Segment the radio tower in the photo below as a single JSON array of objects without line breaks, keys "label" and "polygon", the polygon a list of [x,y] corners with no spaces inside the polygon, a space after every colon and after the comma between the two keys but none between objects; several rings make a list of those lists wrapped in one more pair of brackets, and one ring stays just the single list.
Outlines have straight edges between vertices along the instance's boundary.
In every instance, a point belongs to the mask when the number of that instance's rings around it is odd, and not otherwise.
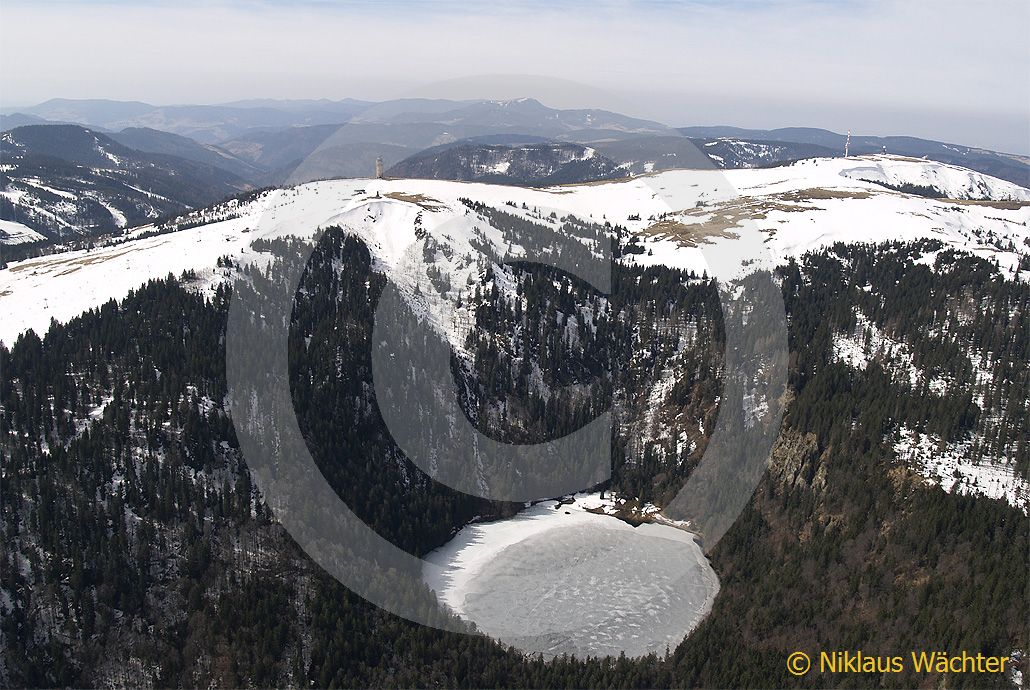
[{"label": "radio tower", "polygon": [[384,175],[383,170],[383,162],[381,157],[377,157],[375,161],[375,177],[378,179],[382,179]]},{"label": "radio tower", "polygon": [[850,130],[848,130],[845,145],[844,153],[844,157],[848,157],[849,155],[850,140],[851,134]]}]

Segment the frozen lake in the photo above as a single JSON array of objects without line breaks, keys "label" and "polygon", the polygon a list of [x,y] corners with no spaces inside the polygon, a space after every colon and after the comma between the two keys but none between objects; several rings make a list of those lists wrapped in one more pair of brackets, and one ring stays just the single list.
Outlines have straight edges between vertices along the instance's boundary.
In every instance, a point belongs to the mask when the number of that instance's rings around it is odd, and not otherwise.
[{"label": "frozen lake", "polygon": [[446,605],[485,633],[525,651],[549,657],[562,654],[636,656],[673,650],[709,611],[718,589],[718,578],[690,533],[669,525],[645,524],[635,528],[615,518],[586,511],[601,503],[597,495],[578,495],[574,504],[557,507],[556,501],[541,502],[507,520],[465,526],[449,543],[428,555],[423,578]]}]

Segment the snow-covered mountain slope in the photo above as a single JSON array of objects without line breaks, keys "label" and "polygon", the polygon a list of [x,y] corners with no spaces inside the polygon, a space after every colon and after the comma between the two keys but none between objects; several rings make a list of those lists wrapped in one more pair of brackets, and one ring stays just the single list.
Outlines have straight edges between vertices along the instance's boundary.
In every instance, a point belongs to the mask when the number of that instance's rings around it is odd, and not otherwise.
[{"label": "snow-covered mountain slope", "polygon": [[12,221],[0,219],[0,244],[7,245],[14,245],[39,241],[45,239],[43,235],[20,223]]},{"label": "snow-covered mountain slope", "polygon": [[[868,136],[856,134],[851,137],[850,152],[854,155],[872,155],[887,151],[891,154],[929,160],[970,169],[1024,186],[1030,186],[1030,158],[966,146],[908,136]],[[843,155],[847,137],[845,133],[805,127],[790,127],[771,130],[744,129],[736,127],[717,126],[713,127],[678,127],[679,132],[687,137],[709,140],[720,140],[745,144],[768,143],[802,147],[807,151],[823,149],[824,153],[806,153],[792,158]]]},{"label": "snow-covered mountain slope", "polygon": [[1001,200],[1024,201],[1030,200],[1030,189],[957,166],[944,164],[929,164],[921,159],[886,156],[867,156],[868,164],[845,169],[842,174],[852,178],[867,180],[902,190],[924,190],[934,196],[963,200]]},{"label": "snow-covered mountain slope", "polygon": [[228,171],[200,162],[163,154],[141,152],[125,146],[102,134],[74,125],[23,126],[0,135],[0,155],[3,161],[0,177],[0,218],[25,225],[53,240],[114,232],[119,229],[215,202],[248,189],[250,185]]},{"label": "snow-covered mountain slope", "polygon": [[[934,163],[878,156],[868,158],[808,160],[777,168],[723,171],[676,170],[615,181],[543,189],[433,180],[329,180],[266,192],[182,216],[165,225],[140,227],[107,245],[14,262],[0,272],[0,340],[9,345],[27,328],[43,333],[52,319],[63,321],[129,292],[149,280],[193,270],[195,287],[205,291],[232,277],[239,264],[268,265],[270,255],[254,240],[312,236],[319,227],[340,226],[368,245],[376,266],[390,277],[412,305],[461,350],[475,315],[470,293],[492,276],[499,289],[511,282],[510,269],[496,264],[498,256],[520,257],[526,251],[517,232],[498,223],[492,208],[532,224],[543,233],[568,233],[597,253],[596,233],[620,225],[632,239],[619,261],[641,265],[662,264],[733,280],[758,267],[773,267],[793,257],[834,245],[930,240],[989,260],[1006,280],[1030,279],[1030,201],[1015,200],[1011,185],[985,176],[972,177],[980,194],[1004,200],[947,200],[903,193],[864,178],[873,167],[892,179],[956,180],[950,168]],[[1030,488],[998,460],[973,457],[974,444],[964,441],[949,446],[954,470],[970,479],[955,483],[965,491],[1001,496],[1025,510]],[[895,440],[897,456],[931,479],[940,469],[916,451],[928,445],[921,440],[906,445]],[[835,340],[835,357],[861,370],[867,339],[850,341],[844,333]],[[756,237],[768,256],[756,257],[751,247],[733,264],[736,248]],[[904,344],[884,349],[883,358],[904,360]],[[927,377],[914,369],[899,375],[917,382]],[[973,472],[990,473],[991,482],[974,480]],[[936,249],[921,259],[933,267]]]},{"label": "snow-covered mountain slope", "polygon": [[[461,199],[470,199],[559,229],[566,214],[592,223],[621,225],[639,236],[640,252],[622,257],[622,261],[673,266],[702,272],[710,269],[704,252],[718,247],[731,248],[748,226],[760,232],[769,258],[737,268],[737,274],[840,242],[871,243],[932,239],[996,262],[1005,277],[1027,279],[1026,258],[1030,253],[1030,203],[1007,201],[957,202],[905,194],[862,179],[873,166],[888,175],[950,175],[952,168],[936,163],[879,156],[867,158],[805,160],[789,166],[765,169],[720,171],[676,170],[618,181],[540,189],[432,180],[330,180],[261,194],[254,199],[187,215],[162,229],[187,228],[147,237],[156,229],[145,225],[115,244],[14,262],[0,274],[0,340],[9,344],[28,327],[44,332],[51,318],[66,320],[155,278],[192,269],[213,277],[217,257],[256,258],[250,246],[257,237],[310,236],[319,225],[338,224],[362,236],[389,266],[398,251],[418,248],[413,228],[416,216],[440,246],[456,248],[468,271],[485,259],[480,244],[489,241],[502,250],[505,238],[483,218],[475,218]],[[1002,200],[1016,194],[1011,184],[977,174],[978,189]],[[457,266],[437,267],[455,272]]]},{"label": "snow-covered mountain slope", "polygon": [[[1026,512],[1030,511],[1030,481],[1020,474],[1010,459],[1017,457],[1018,451],[1015,443],[993,450],[982,440],[990,437],[1003,422],[1001,415],[996,412],[983,414],[980,422],[983,428],[962,438],[948,441],[939,436],[900,425],[886,439],[898,457],[915,470],[927,483],[941,486],[946,491],[1002,499]],[[947,377],[935,376],[918,366],[909,343],[892,338],[874,322],[857,306],[854,330],[834,333],[832,360],[864,372],[873,362],[891,373],[891,377],[913,388],[925,388],[929,394],[947,396],[956,389],[955,382]],[[995,372],[1000,368],[990,352],[979,353],[970,347],[968,352],[950,356],[950,363],[966,362],[974,373],[972,382],[959,389],[971,394],[977,408],[985,411],[991,408],[990,393],[994,388]]]}]

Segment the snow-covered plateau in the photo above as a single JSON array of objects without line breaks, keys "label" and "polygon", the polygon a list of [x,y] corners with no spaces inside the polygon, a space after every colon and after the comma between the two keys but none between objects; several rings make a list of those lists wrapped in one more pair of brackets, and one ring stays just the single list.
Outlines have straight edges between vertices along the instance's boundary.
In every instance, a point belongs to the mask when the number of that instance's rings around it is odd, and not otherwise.
[{"label": "snow-covered plateau", "polygon": [[[531,188],[431,180],[327,180],[269,192],[222,215],[217,207],[199,217],[233,216],[178,231],[148,237],[149,225],[133,229],[107,245],[14,262],[0,273],[0,340],[10,345],[18,334],[30,328],[43,333],[52,318],[63,322],[151,280],[191,269],[213,277],[217,257],[231,255],[238,263],[261,258],[249,248],[257,237],[311,236],[318,228],[337,223],[365,239],[376,258],[392,267],[421,242],[411,228],[419,214],[424,228],[445,246],[452,245],[479,254],[468,242],[478,240],[476,227],[500,244],[502,235],[480,218],[471,217],[459,198],[467,198],[559,227],[558,218],[571,214],[588,222],[620,224],[639,236],[645,251],[621,260],[707,271],[706,250],[729,246],[750,226],[761,232],[771,265],[835,243],[870,243],[932,239],[995,261],[1007,277],[1028,278],[1018,267],[1019,258],[1030,253],[1030,190],[987,176],[934,162],[885,156],[809,160],[782,167],[723,171],[674,170],[612,182],[542,188]],[[955,196],[966,196],[966,180],[991,200],[933,199],[899,193],[864,179],[873,167],[893,180],[955,179]]]}]

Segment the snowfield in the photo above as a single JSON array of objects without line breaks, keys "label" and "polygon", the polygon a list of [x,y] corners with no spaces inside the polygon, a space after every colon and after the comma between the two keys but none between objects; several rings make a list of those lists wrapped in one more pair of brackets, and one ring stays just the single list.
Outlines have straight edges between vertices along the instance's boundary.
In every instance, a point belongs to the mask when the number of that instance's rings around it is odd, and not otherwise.
[{"label": "snowfield", "polygon": [[1003,500],[1020,509],[1026,514],[1030,514],[1030,481],[1016,473],[1015,467],[1003,461],[993,462],[985,458],[974,459],[970,441],[947,443],[937,436],[921,433],[902,427],[898,433],[898,439],[894,446],[895,452],[899,458],[906,461],[921,474],[927,483],[940,486],[944,491],[970,495],[977,495]]},{"label": "snowfield", "polygon": [[0,220],[0,244],[5,245],[12,245],[33,242],[45,239],[43,235],[20,223],[8,220]]},{"label": "snowfield", "polygon": [[853,179],[863,179],[893,186],[910,185],[935,189],[952,199],[965,200],[1000,200],[1025,201],[1030,200],[1030,190],[1012,183],[996,179],[961,167],[940,163],[929,165],[922,159],[881,156],[870,156],[868,164],[846,169],[841,173]]},{"label": "snowfield", "polygon": [[692,535],[676,526],[648,523],[635,528],[616,518],[588,511],[613,507],[612,499],[580,494],[564,505],[552,500],[534,504],[511,519],[466,525],[450,542],[427,556],[423,577],[444,604],[487,634],[531,654],[540,654],[547,658],[562,654],[639,656],[673,649],[708,613],[719,587],[718,579]]},{"label": "snowfield", "polygon": [[[840,242],[865,243],[930,238],[997,262],[1004,275],[1028,279],[1027,273],[1018,271],[1019,258],[1030,253],[1030,202],[953,202],[903,194],[861,179],[873,166],[899,179],[921,169],[925,178],[951,176],[952,166],[885,155],[844,159],[812,159],[777,168],[722,171],[673,170],[619,181],[539,189],[431,180],[329,180],[274,191],[246,204],[231,203],[230,218],[156,237],[131,239],[153,228],[128,230],[126,242],[11,263],[0,275],[0,341],[9,344],[28,327],[43,333],[53,317],[62,322],[153,279],[191,269],[211,276],[218,256],[231,255],[239,262],[257,258],[249,247],[256,237],[312,236],[318,227],[339,223],[372,243],[375,256],[390,267],[418,243],[410,225],[419,213],[429,233],[441,227],[439,241],[477,258],[475,226],[487,234],[492,243],[503,243],[501,235],[481,219],[469,217],[460,196],[559,227],[557,218],[570,214],[589,222],[618,224],[639,235],[645,252],[622,259],[642,264],[663,264],[702,272],[711,268],[710,252],[722,248],[732,250],[735,241],[750,229],[759,232],[769,256],[728,271],[709,271],[724,279]],[[994,199],[1030,198],[1030,191],[978,173],[963,172]],[[221,215],[218,206],[202,215],[216,219]],[[25,232],[4,224],[3,232]]]}]

